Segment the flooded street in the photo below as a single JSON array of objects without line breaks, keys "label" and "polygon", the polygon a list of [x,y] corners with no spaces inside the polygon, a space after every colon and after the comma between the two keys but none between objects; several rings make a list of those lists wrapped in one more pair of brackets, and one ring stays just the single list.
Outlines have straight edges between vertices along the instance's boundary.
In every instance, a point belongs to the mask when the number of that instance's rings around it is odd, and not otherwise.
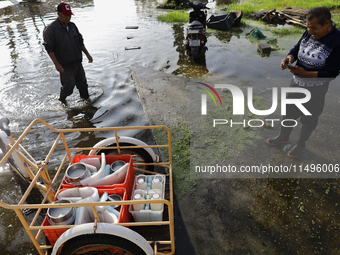
[{"label": "flooded street", "polygon": [[[157,16],[169,11],[155,8],[162,0],[85,0],[69,2],[74,14],[71,21],[76,24],[84,38],[85,45],[94,60],[91,64],[84,58],[83,62],[93,103],[89,104],[80,99],[78,89],[67,99],[68,107],[58,101],[60,86],[59,75],[42,45],[44,28],[58,17],[55,10],[59,1],[53,0],[37,3],[27,3],[0,8],[0,113],[9,119],[13,138],[17,138],[33,119],[40,118],[55,128],[106,127],[119,126],[142,126],[148,124],[131,75],[130,66],[134,65],[161,71],[212,85],[216,83],[236,84],[242,86],[253,86],[258,94],[268,99],[268,86],[288,86],[292,74],[279,68],[281,60],[301,36],[279,37],[276,50],[265,56],[257,52],[257,44],[246,38],[246,34],[256,26],[260,27],[269,38],[274,36],[268,27],[251,21],[230,32],[207,30],[208,37],[206,57],[196,63],[185,54],[184,39],[186,23],[171,24],[158,21]],[[254,201],[243,207],[240,215],[220,210],[218,217],[245,221],[238,227],[259,235],[259,240],[265,240],[264,247],[258,247],[252,239],[249,246],[259,251],[263,248],[271,254],[310,254],[310,246],[317,242],[313,254],[337,254],[336,239],[340,234],[338,206],[337,202],[340,186],[337,179],[316,181],[310,180],[294,181],[286,180],[263,180],[239,184],[254,192]],[[337,80],[329,90],[323,118],[303,161],[339,163],[338,142],[330,145],[328,141],[339,140],[338,108],[340,88]],[[0,250],[3,255],[38,254],[14,212],[0,208]],[[264,144],[257,140],[241,155],[230,162],[250,161],[258,164],[262,160],[278,164],[287,161],[284,153],[268,147],[264,149],[270,156],[263,156],[263,151],[256,149]],[[10,170],[5,167],[0,169],[0,182],[1,200],[7,203],[16,203],[21,196],[20,188],[16,183]],[[26,142],[27,150],[38,160],[43,147],[52,144],[55,138],[49,130],[35,128]],[[102,134],[99,138],[90,134],[68,137],[74,146],[81,143],[89,146],[111,134]],[[213,2],[207,16],[222,13]],[[278,128],[258,134],[263,138],[277,133]],[[301,216],[309,205],[313,217]],[[243,254],[258,254],[245,247]],[[308,238],[305,249],[297,248]],[[126,29],[127,26],[138,26],[138,29]],[[138,133],[125,133],[130,136],[138,136]],[[52,161],[50,166],[52,170],[57,163]],[[302,230],[295,236],[291,231]],[[331,208],[331,212],[327,213],[324,207]],[[316,198],[320,199],[319,203],[313,204]],[[132,47],[139,47],[134,50],[125,50]],[[269,79],[271,85],[262,82]],[[274,118],[280,116],[276,111]],[[230,185],[235,180],[229,179]],[[207,203],[211,200],[206,196]]]}]

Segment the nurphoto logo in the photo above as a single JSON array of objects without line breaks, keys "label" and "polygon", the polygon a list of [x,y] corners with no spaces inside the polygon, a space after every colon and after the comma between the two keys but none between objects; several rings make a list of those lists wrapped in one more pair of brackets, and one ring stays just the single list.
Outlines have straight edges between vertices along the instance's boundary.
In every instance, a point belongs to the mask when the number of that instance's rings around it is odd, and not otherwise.
[{"label": "nurphoto logo", "polygon": [[[304,88],[290,87],[280,87],[281,95],[281,115],[286,115],[286,109],[287,105],[292,104],[299,108],[304,115],[311,115],[311,113],[302,105],[311,99],[311,95],[310,91]],[[215,84],[215,88],[223,90],[227,89],[231,92],[233,100],[233,115],[245,115],[245,97],[242,90],[238,87],[234,85],[228,84]],[[278,106],[278,94],[279,88],[275,87],[272,88],[272,104],[270,108],[265,110],[260,110],[255,108],[253,104],[253,88],[248,86],[247,91],[247,104],[249,111],[255,115],[263,116],[271,114],[275,112]],[[264,122],[269,122],[273,126],[275,121],[281,121],[277,119],[254,119],[250,120],[246,123],[245,119],[241,122],[233,122],[232,118],[231,120],[223,119],[213,119],[213,128],[217,125],[224,125],[230,123],[230,126],[237,125],[241,125],[253,127],[262,127],[264,124]],[[207,115],[207,95],[208,94],[213,100],[216,106],[217,106],[216,100],[210,91],[197,87],[207,93],[207,94],[202,94],[201,97],[201,115]],[[216,90],[211,86],[203,83],[200,83],[208,88],[216,95],[220,102],[222,107],[222,102],[220,97]],[[287,98],[288,93],[299,93],[304,94],[304,98]],[[280,122],[283,127],[288,127],[285,123],[285,121],[292,121],[295,123],[292,127],[297,125],[297,121],[292,119],[287,119]]]}]

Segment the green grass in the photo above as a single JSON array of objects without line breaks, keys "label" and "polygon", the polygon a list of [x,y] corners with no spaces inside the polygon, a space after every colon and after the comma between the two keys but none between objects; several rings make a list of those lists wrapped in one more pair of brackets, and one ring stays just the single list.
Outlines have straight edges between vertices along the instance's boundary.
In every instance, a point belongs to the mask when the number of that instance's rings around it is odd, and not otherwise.
[{"label": "green grass", "polygon": [[189,14],[181,11],[172,11],[165,14],[160,15],[156,18],[159,20],[165,22],[170,22],[168,23],[177,22],[187,22],[189,18]]},{"label": "green grass", "polygon": [[245,0],[241,3],[232,3],[227,6],[228,10],[231,11],[242,10],[245,16],[255,12],[261,9],[270,10],[274,9],[278,10],[283,9],[286,7],[296,7],[310,9],[320,6],[324,6],[332,10],[339,7],[339,1],[329,0],[315,0],[311,1],[307,0],[278,0],[274,1],[270,0]]},{"label": "green grass", "polygon": [[[332,19],[339,27],[340,23],[340,5],[339,1],[329,0],[315,0],[311,1],[305,0],[247,0],[240,1],[243,3],[232,3],[227,6],[220,6],[220,8],[225,10],[225,12],[242,10],[244,14],[243,19],[243,23],[244,23],[248,15],[257,11],[261,9],[270,10],[274,9],[279,10],[283,9],[288,6],[304,8],[310,9],[319,6],[324,6],[328,7],[331,11],[332,15]],[[189,14],[182,11],[172,11],[165,14],[157,16],[157,19],[161,21],[170,23],[175,22],[188,22]],[[270,29],[273,34],[278,35],[285,36],[291,34],[299,34],[303,32],[304,28],[297,26],[294,27],[286,28],[287,27]]]},{"label": "green grass", "polygon": [[332,13],[332,20],[337,24],[337,28],[339,28],[340,22],[340,13],[339,12],[337,13]]},{"label": "green grass", "polygon": [[302,34],[305,30],[304,28],[297,26],[295,27],[287,28],[283,27],[285,28],[277,28],[271,29],[271,32],[276,35],[286,36],[287,35],[295,33],[300,34]]},{"label": "green grass", "polygon": [[[271,10],[273,9],[280,10],[290,6],[309,9],[320,6],[324,6],[330,9],[332,14],[332,19],[336,24],[340,24],[340,5],[339,1],[329,0],[315,0],[311,1],[305,0],[252,0],[245,0],[240,3],[232,3],[225,7],[227,11],[225,12],[242,10],[244,15],[245,20],[249,14],[253,13],[262,9],[267,10]],[[305,29],[298,26],[288,28],[278,28],[270,29],[273,34],[278,35],[284,36],[297,33],[302,33]]]},{"label": "green grass", "polygon": [[[190,130],[189,123],[184,119],[180,116],[180,121],[175,120],[182,124],[175,127],[171,127],[168,125],[171,130],[171,140],[172,154],[173,170],[174,186],[177,198],[180,199],[186,195],[195,192],[195,187],[199,181],[199,179],[190,176]],[[167,144],[167,134],[162,130],[154,129],[153,134],[158,144]],[[160,149],[163,161],[169,160],[169,152],[167,148],[162,148]],[[150,122],[154,125],[159,125],[159,122],[156,123],[152,118]]]}]

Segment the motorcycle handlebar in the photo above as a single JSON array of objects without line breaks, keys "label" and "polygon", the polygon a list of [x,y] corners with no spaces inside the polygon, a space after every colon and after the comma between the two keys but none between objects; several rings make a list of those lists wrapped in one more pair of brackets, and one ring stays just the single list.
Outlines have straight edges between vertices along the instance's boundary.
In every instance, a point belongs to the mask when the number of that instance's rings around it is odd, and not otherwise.
[{"label": "motorcycle handlebar", "polygon": [[[211,9],[205,5],[209,3],[210,2],[204,3],[202,3],[198,1],[194,1],[197,2],[198,2],[202,4],[202,5],[200,9]],[[192,7],[192,8],[197,7],[199,6],[195,6],[191,5],[195,2],[188,2],[186,3],[181,3],[182,6],[186,5]]]}]

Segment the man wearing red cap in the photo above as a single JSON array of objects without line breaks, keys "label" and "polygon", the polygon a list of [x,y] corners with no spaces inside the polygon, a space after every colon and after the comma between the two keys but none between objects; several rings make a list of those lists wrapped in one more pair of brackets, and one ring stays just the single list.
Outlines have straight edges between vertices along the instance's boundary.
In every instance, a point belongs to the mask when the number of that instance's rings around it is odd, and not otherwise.
[{"label": "man wearing red cap", "polygon": [[57,7],[58,18],[56,20],[46,27],[43,33],[44,38],[44,42],[43,44],[47,52],[54,64],[56,69],[60,74],[60,78],[62,86],[60,92],[59,100],[64,103],[66,103],[66,97],[72,94],[75,86],[76,86],[80,93],[80,97],[86,100],[89,100],[88,86],[84,69],[82,65],[82,53],[83,51],[91,64],[93,61],[92,57],[87,50],[84,44],[82,35],[79,33],[78,29],[74,23],[70,21],[72,13],[70,5],[66,3],[60,3]]}]

